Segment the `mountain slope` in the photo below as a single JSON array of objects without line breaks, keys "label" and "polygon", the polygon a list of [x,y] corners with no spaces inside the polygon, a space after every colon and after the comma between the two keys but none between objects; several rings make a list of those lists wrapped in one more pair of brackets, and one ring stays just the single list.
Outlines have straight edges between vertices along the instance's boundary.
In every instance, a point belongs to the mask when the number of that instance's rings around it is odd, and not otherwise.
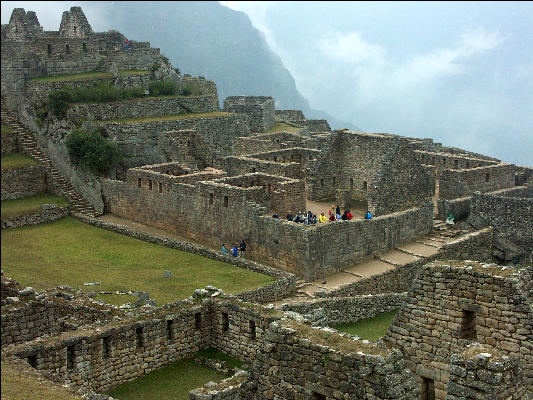
[{"label": "mountain slope", "polygon": [[235,95],[269,95],[275,97],[277,109],[301,109],[308,118],[326,118],[334,128],[348,127],[355,129],[352,124],[336,120],[324,112],[312,110],[307,101],[297,90],[294,79],[288,70],[284,67],[280,58],[270,50],[261,32],[252,26],[250,19],[244,13],[232,10],[216,2],[129,2],[90,3],[83,4],[84,8],[98,7],[100,16],[105,14],[107,29],[117,29],[132,40],[150,41],[152,46],[159,48],[181,72],[204,76],[217,84],[220,99]]}]

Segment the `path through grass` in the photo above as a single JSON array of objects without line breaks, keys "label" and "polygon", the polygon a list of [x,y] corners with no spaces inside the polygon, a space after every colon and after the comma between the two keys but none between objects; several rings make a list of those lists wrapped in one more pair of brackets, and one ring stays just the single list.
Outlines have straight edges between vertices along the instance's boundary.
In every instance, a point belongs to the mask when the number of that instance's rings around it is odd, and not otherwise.
[{"label": "path through grass", "polygon": [[284,123],[278,122],[276,122],[274,126],[268,130],[267,130],[263,133],[276,133],[280,132],[297,133],[299,132],[304,128],[300,127],[295,127]]},{"label": "path through grass", "polygon": [[392,312],[383,313],[371,318],[358,321],[354,323],[337,325],[332,327],[336,330],[354,335],[370,341],[376,341],[385,335],[397,312],[398,311],[390,311]]},{"label": "path through grass", "polygon": [[194,363],[192,360],[182,360],[159,369],[128,383],[123,384],[105,392],[112,397],[122,400],[189,400],[188,391],[202,386],[209,381],[219,381],[227,377],[207,368]]},{"label": "path through grass", "polygon": [[[124,291],[128,290],[149,292],[151,298],[156,299],[158,305],[189,297],[195,289],[211,285],[218,287],[231,294],[260,287],[273,282],[275,278],[196,255],[145,242],[79,222],[69,217],[50,223],[14,229],[3,229],[1,237],[1,266],[6,276],[16,279],[23,285],[31,286],[39,290],[60,285],[68,285],[76,289],[80,288],[87,293],[91,291],[117,290]],[[101,281],[102,285],[84,287],[83,282]],[[164,270],[172,271],[172,278],[163,278]]]},{"label": "path through grass", "polygon": [[34,196],[15,200],[7,200],[1,202],[1,216],[4,217],[16,215],[26,215],[40,210],[43,204],[55,204],[59,207],[67,206],[69,203],[67,199],[54,195],[46,193],[41,193]]},{"label": "path through grass", "polygon": [[[70,74],[57,75],[43,76],[31,78],[30,81],[53,82],[71,81],[86,80],[95,80],[105,78],[112,78],[113,74],[106,72],[86,72],[82,73]],[[148,73],[151,71],[141,70],[123,70],[118,72],[120,75],[143,74]]]}]

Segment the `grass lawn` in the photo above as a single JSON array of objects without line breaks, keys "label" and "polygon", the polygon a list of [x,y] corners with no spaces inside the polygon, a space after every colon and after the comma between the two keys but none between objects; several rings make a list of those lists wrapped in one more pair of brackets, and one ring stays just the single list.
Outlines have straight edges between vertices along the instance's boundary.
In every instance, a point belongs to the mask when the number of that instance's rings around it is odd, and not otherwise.
[{"label": "grass lawn", "polygon": [[16,215],[25,215],[30,214],[41,209],[41,205],[46,204],[57,204],[58,207],[67,206],[69,203],[67,199],[57,196],[45,193],[41,193],[30,197],[14,200],[6,200],[1,202],[1,216],[4,217]]},{"label": "grass lawn", "polygon": [[[150,293],[150,297],[156,299],[158,305],[189,297],[195,289],[210,285],[218,287],[231,294],[260,287],[273,282],[275,278],[196,255],[145,242],[79,222],[72,218],[65,218],[51,223],[3,230],[1,237],[1,267],[6,275],[17,280],[23,285],[31,286],[39,290],[60,285],[68,285],[76,289],[79,288],[86,292],[107,290],[112,291],[145,291]],[[84,282],[102,281],[102,286],[83,286]],[[163,278],[164,270],[172,270],[172,278]]]},{"label": "grass lawn", "polygon": [[[70,74],[47,76],[35,77],[30,79],[31,81],[54,82],[68,81],[89,80],[94,80],[113,77],[113,74],[106,72],[87,72],[83,73]],[[123,70],[118,73],[122,75],[136,74],[140,74],[149,73],[149,71],[139,70]]]},{"label": "grass lawn", "polygon": [[354,335],[370,341],[376,341],[385,335],[387,330],[398,311],[390,311],[392,312],[383,313],[371,318],[358,321],[354,323],[337,325],[332,327],[336,330]]},{"label": "grass lawn", "polygon": [[9,127],[9,126],[2,124],[1,125],[1,134],[5,134],[13,132],[12,128]]},{"label": "grass lawn", "polygon": [[135,380],[116,387],[105,393],[116,399],[125,400],[189,400],[188,391],[202,386],[209,381],[219,381],[227,377],[207,368],[194,363],[194,360],[182,360],[161,368]]},{"label": "grass lawn", "polygon": [[300,127],[295,127],[284,123],[276,122],[274,126],[268,130],[263,133],[276,133],[280,132],[297,133],[299,132],[304,128]]},{"label": "grass lawn", "polygon": [[170,121],[187,119],[206,118],[229,116],[236,115],[232,113],[224,112],[216,111],[218,112],[200,113],[185,113],[170,115],[153,116],[133,118],[116,119],[101,121],[94,121],[97,123],[110,123],[110,122],[127,124],[140,123],[162,121]]},{"label": "grass lawn", "polygon": [[1,169],[16,169],[31,166],[40,165],[37,161],[32,158],[19,153],[9,153],[11,154],[2,155],[0,160],[1,162]]},{"label": "grass lawn", "polygon": [[81,400],[81,397],[75,395],[63,388],[60,384],[54,385],[49,380],[43,380],[39,381],[36,376],[30,373],[23,372],[17,365],[13,365],[11,361],[1,361],[1,400],[25,400],[29,399],[40,400],[47,400],[51,399],[58,400]]}]

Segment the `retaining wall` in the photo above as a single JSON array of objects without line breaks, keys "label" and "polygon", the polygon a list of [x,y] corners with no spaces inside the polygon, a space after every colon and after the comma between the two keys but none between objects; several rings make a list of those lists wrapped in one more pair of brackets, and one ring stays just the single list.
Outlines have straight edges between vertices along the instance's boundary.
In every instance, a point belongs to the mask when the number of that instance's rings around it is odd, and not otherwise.
[{"label": "retaining wall", "polygon": [[61,207],[49,209],[42,209],[38,211],[28,214],[24,215],[17,215],[5,217],[1,217],[1,229],[10,228],[16,228],[29,225],[35,225],[37,224],[51,222],[69,215],[71,211],[70,206],[66,207]]},{"label": "retaining wall", "polygon": [[48,186],[46,173],[43,167],[39,166],[28,166],[23,168],[11,169],[1,169],[1,176],[2,183],[1,188],[1,200],[10,200],[23,198],[32,196],[47,190]]}]

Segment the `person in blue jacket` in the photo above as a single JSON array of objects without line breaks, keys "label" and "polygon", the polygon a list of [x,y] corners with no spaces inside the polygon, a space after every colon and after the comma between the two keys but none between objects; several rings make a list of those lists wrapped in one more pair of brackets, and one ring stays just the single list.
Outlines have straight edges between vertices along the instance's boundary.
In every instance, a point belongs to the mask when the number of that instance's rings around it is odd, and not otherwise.
[{"label": "person in blue jacket", "polygon": [[365,217],[365,219],[369,220],[373,217],[372,216],[371,212],[367,210]]}]

